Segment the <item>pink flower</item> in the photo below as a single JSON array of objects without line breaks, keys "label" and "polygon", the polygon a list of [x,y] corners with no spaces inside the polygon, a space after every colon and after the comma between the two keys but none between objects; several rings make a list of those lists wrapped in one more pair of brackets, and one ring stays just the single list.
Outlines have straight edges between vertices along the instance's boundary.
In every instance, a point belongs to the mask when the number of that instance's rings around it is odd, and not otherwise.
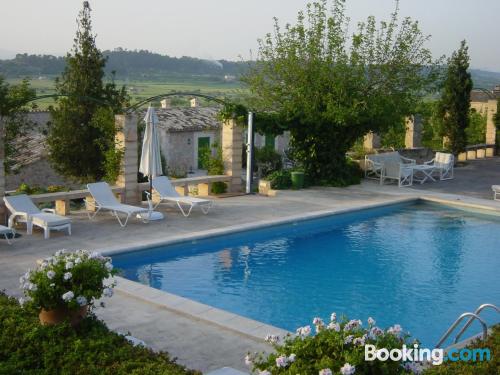
[{"label": "pink flower", "polygon": [[299,336],[304,337],[310,335],[311,331],[311,327],[309,325],[302,327],[298,328],[296,332]]},{"label": "pink flower", "polygon": [[276,358],[276,366],[279,367],[286,367],[288,364],[288,360],[287,356],[283,355],[282,355]]}]

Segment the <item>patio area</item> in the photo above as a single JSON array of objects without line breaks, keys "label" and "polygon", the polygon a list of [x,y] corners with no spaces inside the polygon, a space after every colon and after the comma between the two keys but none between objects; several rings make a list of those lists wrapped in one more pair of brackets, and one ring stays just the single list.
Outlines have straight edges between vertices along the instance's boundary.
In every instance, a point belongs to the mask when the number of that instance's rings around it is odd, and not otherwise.
[{"label": "patio area", "polygon": [[[18,285],[19,276],[35,264],[36,260],[47,256],[62,248],[70,250],[83,249],[109,251],[157,242],[184,238],[195,235],[209,234],[253,223],[270,223],[289,217],[296,217],[392,202],[403,199],[425,196],[439,200],[461,201],[466,204],[484,206],[500,211],[500,202],[492,202],[486,183],[500,182],[500,158],[470,163],[467,167],[457,168],[455,180],[425,184],[401,189],[394,186],[380,186],[374,181],[365,181],[360,185],[343,188],[315,188],[298,191],[281,191],[277,197],[271,198],[255,195],[216,199],[214,209],[206,216],[197,211],[185,219],[178,210],[162,208],[167,220],[145,224],[135,219],[124,229],[120,227],[115,219],[108,214],[101,214],[93,222],[89,221],[85,212],[72,213],[73,235],[69,237],[62,233],[54,232],[50,240],[43,240],[43,235],[38,231],[32,236],[23,235],[10,247],[4,241],[0,242],[0,287],[11,295],[20,296]],[[111,329],[121,332],[129,332],[155,349],[166,350],[182,364],[205,372],[226,366],[246,370],[243,359],[247,351],[269,350],[264,342],[212,323],[170,310],[153,303],[149,303],[118,291],[112,299],[108,300],[106,309],[97,309],[97,315],[104,320]],[[486,174],[482,163],[488,163]]]}]

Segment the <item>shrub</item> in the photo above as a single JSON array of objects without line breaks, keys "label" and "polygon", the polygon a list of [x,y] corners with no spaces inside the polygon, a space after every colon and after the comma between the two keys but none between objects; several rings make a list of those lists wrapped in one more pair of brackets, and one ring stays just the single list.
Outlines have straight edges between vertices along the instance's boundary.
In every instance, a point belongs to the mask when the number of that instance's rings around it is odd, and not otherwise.
[{"label": "shrub", "polygon": [[275,336],[269,336],[265,339],[274,345],[275,352],[267,356],[249,353],[246,358],[246,363],[253,366],[255,370],[270,374],[344,374],[402,374],[411,372],[409,366],[404,364],[400,361],[364,361],[364,344],[372,344],[379,348],[395,349],[402,348],[403,344],[408,344],[408,335],[404,334],[400,326],[396,325],[385,330],[376,327],[374,319],[368,318],[368,328],[363,328],[360,320],[348,320],[344,318],[338,322],[333,312],[330,323],[326,324],[319,317],[312,320],[316,330],[315,336],[310,336],[311,330],[310,326],[298,328],[296,337],[288,336],[281,345],[280,338]]},{"label": "shrub", "polygon": [[161,374],[168,375],[197,374],[197,372],[188,370],[177,364],[164,352],[156,353],[149,349],[139,346],[134,347],[122,336],[110,331],[104,324],[93,316],[84,319],[78,327],[74,328],[65,323],[55,326],[40,326],[36,312],[21,308],[15,299],[6,296],[0,292],[0,374],[23,374],[27,375],[44,374],[126,375],[146,375]]},{"label": "shrub", "polygon": [[468,346],[469,349],[478,348],[489,348],[491,352],[491,361],[465,362],[461,361],[457,362],[446,362],[439,366],[435,366],[429,369],[424,372],[425,375],[483,375],[498,374],[498,370],[500,367],[500,359],[499,355],[500,351],[500,325],[493,326],[492,334],[488,337],[486,341],[478,341]]},{"label": "shrub", "polygon": [[291,179],[291,172],[288,170],[280,170],[282,171],[278,171],[274,172],[267,176],[267,178],[271,183],[271,188],[277,190],[288,189],[290,188],[292,184]]},{"label": "shrub", "polygon": [[61,249],[54,256],[44,259],[35,270],[30,270],[20,278],[21,287],[26,297],[23,301],[30,307],[38,310],[42,309],[49,310],[64,307],[71,309],[78,309],[83,306],[92,305],[95,299],[99,299],[103,295],[111,297],[113,293],[113,283],[104,284],[104,280],[112,276],[116,273],[113,269],[111,258],[104,257],[97,253],[80,250],[70,254]]},{"label": "shrub", "polygon": [[[216,155],[212,156],[210,148],[203,149],[201,156],[202,164],[206,167],[208,175],[224,175],[224,164],[222,156],[222,149],[216,142],[211,146],[216,149]],[[213,182],[211,189],[211,193],[216,194],[221,194],[227,192],[227,187],[226,183],[222,182]]]},{"label": "shrub", "polygon": [[265,177],[274,172],[281,170],[283,167],[282,159],[281,155],[277,152],[271,147],[265,147],[261,148],[255,148],[255,158],[256,164],[261,173],[261,176]]}]

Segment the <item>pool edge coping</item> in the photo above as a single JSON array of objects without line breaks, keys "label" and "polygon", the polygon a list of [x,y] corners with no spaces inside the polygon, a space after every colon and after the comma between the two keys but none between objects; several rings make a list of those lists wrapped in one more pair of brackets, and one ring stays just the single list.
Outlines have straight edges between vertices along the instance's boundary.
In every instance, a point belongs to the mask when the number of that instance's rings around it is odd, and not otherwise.
[{"label": "pool edge coping", "polygon": [[[266,335],[273,334],[282,337],[292,332],[224,310],[130,280],[116,276],[118,283],[115,289],[119,292],[128,296],[173,312],[186,317],[213,325],[245,336],[258,341],[264,341]],[[292,222],[309,220],[346,213],[361,211],[366,209],[377,208],[394,205],[422,201],[426,201],[451,206],[455,206],[500,212],[500,208],[483,205],[472,202],[467,202],[467,197],[457,196],[454,200],[433,195],[414,195],[401,198],[397,198],[387,202],[380,202],[339,209],[323,210],[305,214],[293,215],[282,218],[278,218],[214,229],[197,232],[195,234],[179,235],[167,240],[156,240],[141,244],[118,249],[112,248],[100,250],[104,255],[109,256],[137,251],[152,247],[165,246],[183,242],[209,238],[272,226],[276,226]]]}]

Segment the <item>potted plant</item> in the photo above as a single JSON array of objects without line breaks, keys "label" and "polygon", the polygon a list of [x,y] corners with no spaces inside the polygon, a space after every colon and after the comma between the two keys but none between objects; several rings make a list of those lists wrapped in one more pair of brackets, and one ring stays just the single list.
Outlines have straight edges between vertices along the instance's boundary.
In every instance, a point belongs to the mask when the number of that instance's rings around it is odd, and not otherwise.
[{"label": "potted plant", "polygon": [[109,280],[116,272],[113,268],[110,258],[103,256],[96,252],[91,252],[84,250],[79,250],[75,252],[68,252],[61,250],[50,257],[38,262],[36,270],[30,270],[19,279],[26,298],[21,301],[23,305],[34,308],[39,311],[40,324],[49,325],[57,324],[68,319],[72,325],[77,325],[86,315],[90,307],[92,307],[95,301],[103,296],[109,297],[113,296],[113,288],[116,282]]}]

